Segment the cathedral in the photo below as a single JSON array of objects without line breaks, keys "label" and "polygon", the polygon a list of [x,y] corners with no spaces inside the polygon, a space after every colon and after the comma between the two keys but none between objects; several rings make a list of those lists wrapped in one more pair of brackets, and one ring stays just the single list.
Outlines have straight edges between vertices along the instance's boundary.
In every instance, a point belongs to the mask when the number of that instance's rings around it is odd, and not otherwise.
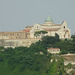
[{"label": "cathedral", "polygon": [[37,23],[31,26],[26,26],[22,31],[10,32],[0,32],[0,46],[4,46],[5,48],[9,47],[13,47],[13,48],[21,46],[25,46],[29,47],[31,44],[36,42],[40,40],[42,40],[40,39],[44,36],[55,36],[56,32],[58,34],[60,39],[67,39],[65,38],[70,39],[71,38],[71,34],[70,30],[67,26],[67,25],[66,21],[63,21],[62,24],[54,24],[54,23],[51,17],[49,15],[45,20],[44,24],[41,24]]},{"label": "cathedral", "polygon": [[45,22],[46,23],[42,24],[37,23],[32,26],[28,26],[23,29],[25,30],[14,32],[0,32],[0,39],[35,39],[42,38],[42,35],[42,34],[36,35],[35,37],[35,33],[39,31],[44,31],[48,32],[44,34],[43,35],[44,36],[48,36],[46,35],[51,36],[55,36],[56,32],[58,34],[60,39],[67,39],[65,38],[70,39],[71,38],[71,34],[70,30],[67,26],[67,25],[66,21],[63,21],[62,24],[54,24],[52,19],[49,15],[45,20]]},{"label": "cathedral", "polygon": [[62,24],[54,24],[52,19],[49,15],[45,20],[45,23],[43,24],[36,23],[35,25],[31,26],[29,26],[25,27],[24,31],[29,31],[30,35],[30,38],[41,38],[43,36],[41,34],[36,36],[35,35],[34,36],[35,32],[42,31],[47,31],[47,33],[43,35],[45,36],[49,35],[47,36],[55,36],[56,32],[58,34],[60,39],[67,39],[65,38],[70,39],[71,38],[71,34],[70,30],[67,26],[67,25],[66,21],[63,21]]}]

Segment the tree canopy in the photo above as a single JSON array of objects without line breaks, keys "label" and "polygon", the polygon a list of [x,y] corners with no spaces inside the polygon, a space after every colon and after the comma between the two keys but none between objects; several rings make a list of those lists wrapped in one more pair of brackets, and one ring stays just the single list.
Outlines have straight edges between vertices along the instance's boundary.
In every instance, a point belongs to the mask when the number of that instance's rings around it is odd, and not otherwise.
[{"label": "tree canopy", "polygon": [[42,36],[48,32],[43,30],[42,30],[40,31],[36,31],[34,34],[34,36],[37,36],[41,35]]},{"label": "tree canopy", "polygon": [[[64,75],[66,73],[64,67],[65,67],[64,64],[64,59],[58,55],[59,56],[55,55],[53,56],[52,54],[48,53],[47,52],[47,48],[52,47],[56,48],[57,47],[61,49],[61,54],[64,54],[69,52],[70,53],[75,53],[75,39],[71,40],[61,40],[60,41],[59,36],[58,34],[54,34],[56,35],[55,37],[51,36],[46,36],[42,37],[42,40],[37,42],[30,45],[30,47],[22,47],[10,48],[12,47],[8,48],[0,47],[0,50],[4,49],[4,51],[0,51],[0,74],[3,75]],[[52,63],[51,60],[51,59],[53,59]],[[57,56],[57,60],[56,62],[56,58]],[[42,54],[40,53],[41,51],[42,53]]]}]

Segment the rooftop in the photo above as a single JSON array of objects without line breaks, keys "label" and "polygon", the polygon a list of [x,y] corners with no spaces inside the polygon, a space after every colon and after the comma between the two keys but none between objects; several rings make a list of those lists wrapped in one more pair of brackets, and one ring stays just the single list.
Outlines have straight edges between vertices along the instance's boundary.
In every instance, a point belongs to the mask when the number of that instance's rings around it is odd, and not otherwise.
[{"label": "rooftop", "polygon": [[45,20],[45,22],[53,22],[52,18],[50,17],[52,16],[48,16]]}]

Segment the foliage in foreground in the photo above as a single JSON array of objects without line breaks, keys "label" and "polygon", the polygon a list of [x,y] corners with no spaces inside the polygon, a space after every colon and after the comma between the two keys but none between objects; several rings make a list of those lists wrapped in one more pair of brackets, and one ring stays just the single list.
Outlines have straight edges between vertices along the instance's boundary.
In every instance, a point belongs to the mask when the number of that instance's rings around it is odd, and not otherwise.
[{"label": "foliage in foreground", "polygon": [[[63,62],[62,58],[59,58],[58,63],[54,58],[52,63],[51,61],[50,63],[50,61],[52,57],[52,55],[50,54],[44,54],[46,53],[42,54],[41,54],[38,52],[33,51],[26,47],[19,47],[14,49],[10,48],[5,49],[5,51],[0,53],[0,74],[3,75],[36,75],[34,74],[39,75],[56,75],[54,74],[60,75],[61,72],[62,74],[63,75],[64,72],[65,74],[64,67],[64,63],[63,65],[64,60]],[[60,62],[60,66],[59,64]]]},{"label": "foliage in foreground", "polygon": [[[74,48],[75,43],[75,39],[73,37],[73,40],[60,40],[58,35],[54,36],[56,37],[48,36],[44,37],[43,36],[42,41],[39,41],[34,44],[33,44],[29,47],[16,47],[15,49],[11,48],[9,48],[5,49],[2,47],[0,49],[4,49],[4,50],[5,51],[0,51],[0,74],[3,75],[62,75],[66,74],[66,71],[64,69],[64,62],[63,58],[59,58],[57,62],[56,59],[52,59],[54,60],[51,62],[49,61],[51,60],[53,55],[47,53],[47,48],[52,47],[57,47],[61,49],[61,53],[66,53],[71,52],[71,53],[75,52],[75,46]],[[43,52],[43,54],[40,54],[40,52]]]}]

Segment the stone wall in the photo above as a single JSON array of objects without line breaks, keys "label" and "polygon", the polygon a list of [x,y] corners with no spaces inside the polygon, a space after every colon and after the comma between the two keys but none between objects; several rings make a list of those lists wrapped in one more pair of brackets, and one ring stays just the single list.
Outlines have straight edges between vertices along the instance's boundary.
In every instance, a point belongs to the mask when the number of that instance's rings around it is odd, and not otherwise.
[{"label": "stone wall", "polygon": [[4,46],[5,48],[10,47],[14,47],[12,48],[20,46],[25,46],[29,47],[31,44],[36,42],[40,40],[41,39],[12,39],[8,40],[0,40],[0,46]]},{"label": "stone wall", "polygon": [[75,54],[65,54],[60,56],[64,57],[65,61],[64,59],[64,64],[66,65],[70,63],[73,64],[75,64]]}]

